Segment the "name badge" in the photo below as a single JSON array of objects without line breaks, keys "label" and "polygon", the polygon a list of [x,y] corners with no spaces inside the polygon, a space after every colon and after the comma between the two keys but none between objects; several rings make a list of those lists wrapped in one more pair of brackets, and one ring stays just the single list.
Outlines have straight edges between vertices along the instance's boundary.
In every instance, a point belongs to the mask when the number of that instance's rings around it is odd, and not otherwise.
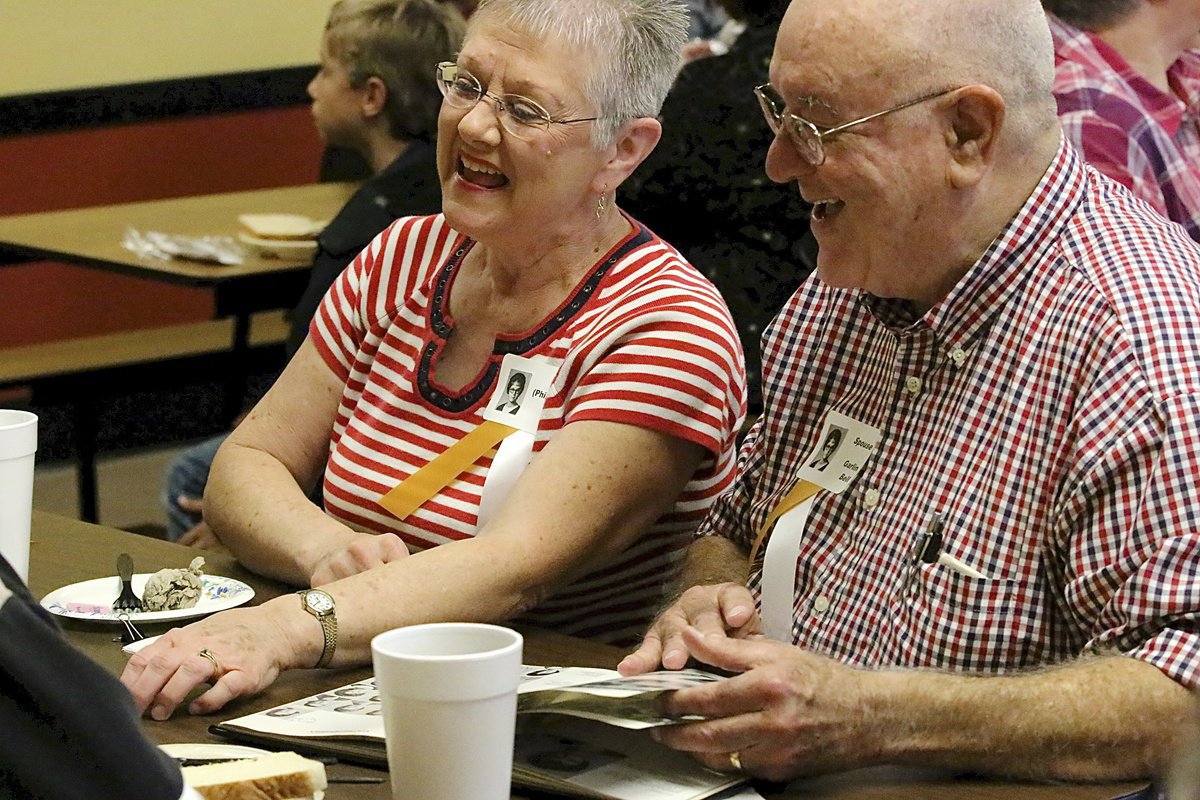
[{"label": "name badge", "polygon": [[537,429],[545,402],[550,393],[560,362],[542,356],[524,357],[508,354],[502,362],[499,379],[483,413],[485,420],[498,422],[515,427],[518,431],[501,442],[486,476],[482,491],[476,531],[483,529],[507,499],[532,457]]},{"label": "name badge", "polygon": [[847,488],[860,473],[882,436],[881,431],[835,411],[829,411],[814,448],[806,457],[798,472],[796,485],[769,517],[759,534],[759,541],[769,534],[764,555],[760,597],[761,615],[766,637],[791,643],[794,622],[795,582],[801,542],[818,489],[837,494]]},{"label": "name badge", "polygon": [[500,376],[483,413],[484,419],[507,425],[530,434],[536,434],[544,404],[551,391],[560,361],[541,356],[523,357],[508,353],[501,363]]},{"label": "name badge", "polygon": [[798,480],[811,482],[834,494],[839,493],[851,484],[863,468],[881,438],[881,432],[877,429],[853,419],[839,412],[830,410],[827,415],[815,448],[809,453],[797,475]]}]

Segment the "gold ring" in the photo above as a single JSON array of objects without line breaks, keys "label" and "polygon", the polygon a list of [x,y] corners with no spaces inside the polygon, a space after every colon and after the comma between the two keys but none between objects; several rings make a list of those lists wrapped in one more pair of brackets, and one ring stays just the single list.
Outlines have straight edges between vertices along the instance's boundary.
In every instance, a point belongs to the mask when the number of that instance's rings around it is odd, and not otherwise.
[{"label": "gold ring", "polygon": [[221,667],[216,657],[209,649],[205,648],[200,651],[198,655],[206,659],[212,663],[214,670],[213,677],[217,677],[221,671]]},{"label": "gold ring", "polygon": [[739,751],[733,751],[729,753],[728,759],[733,771],[742,772],[743,768]]}]

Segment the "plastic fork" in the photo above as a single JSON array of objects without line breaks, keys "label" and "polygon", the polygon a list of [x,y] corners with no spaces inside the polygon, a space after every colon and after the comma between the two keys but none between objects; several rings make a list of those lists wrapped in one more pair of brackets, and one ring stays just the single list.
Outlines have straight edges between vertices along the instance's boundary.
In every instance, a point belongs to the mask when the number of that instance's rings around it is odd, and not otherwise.
[{"label": "plastic fork", "polygon": [[127,645],[145,638],[143,634],[139,631],[130,619],[127,613],[123,613],[118,616],[126,631],[121,635],[120,640],[122,644]]},{"label": "plastic fork", "polygon": [[131,581],[133,573],[133,562],[131,556],[127,553],[121,553],[117,559],[117,570],[122,584],[120,594],[114,601],[112,605],[113,611],[119,614],[123,612],[140,611],[142,607],[142,602],[134,592]]}]

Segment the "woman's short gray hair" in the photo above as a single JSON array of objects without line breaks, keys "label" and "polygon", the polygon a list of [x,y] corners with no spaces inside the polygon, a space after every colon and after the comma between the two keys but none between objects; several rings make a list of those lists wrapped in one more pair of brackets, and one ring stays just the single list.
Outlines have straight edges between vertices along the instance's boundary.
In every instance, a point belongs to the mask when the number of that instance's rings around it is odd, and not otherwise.
[{"label": "woman's short gray hair", "polygon": [[598,119],[592,127],[592,142],[599,149],[611,144],[620,125],[632,118],[657,116],[679,68],[682,47],[686,40],[688,18],[686,8],[676,0],[484,0],[468,23],[467,38],[481,22],[500,24],[538,39],[556,39],[579,53],[580,59],[592,55],[595,66],[581,91],[596,106]]}]

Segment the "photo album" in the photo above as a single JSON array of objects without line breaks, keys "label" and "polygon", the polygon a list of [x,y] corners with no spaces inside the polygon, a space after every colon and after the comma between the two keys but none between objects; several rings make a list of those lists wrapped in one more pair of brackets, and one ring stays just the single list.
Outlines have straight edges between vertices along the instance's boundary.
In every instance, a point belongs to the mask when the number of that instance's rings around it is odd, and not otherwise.
[{"label": "photo album", "polygon": [[[747,778],[708,770],[693,759],[654,742],[644,730],[652,727],[678,724],[695,718],[669,718],[662,715],[657,700],[662,693],[725,678],[695,669],[622,677],[615,670],[525,665],[518,693],[517,724],[513,767],[513,785],[601,800],[703,800],[743,783]],[[302,752],[334,755],[343,760],[387,768],[383,715],[378,692],[372,678],[211,726],[210,731],[225,738],[271,746],[284,746]]]}]

